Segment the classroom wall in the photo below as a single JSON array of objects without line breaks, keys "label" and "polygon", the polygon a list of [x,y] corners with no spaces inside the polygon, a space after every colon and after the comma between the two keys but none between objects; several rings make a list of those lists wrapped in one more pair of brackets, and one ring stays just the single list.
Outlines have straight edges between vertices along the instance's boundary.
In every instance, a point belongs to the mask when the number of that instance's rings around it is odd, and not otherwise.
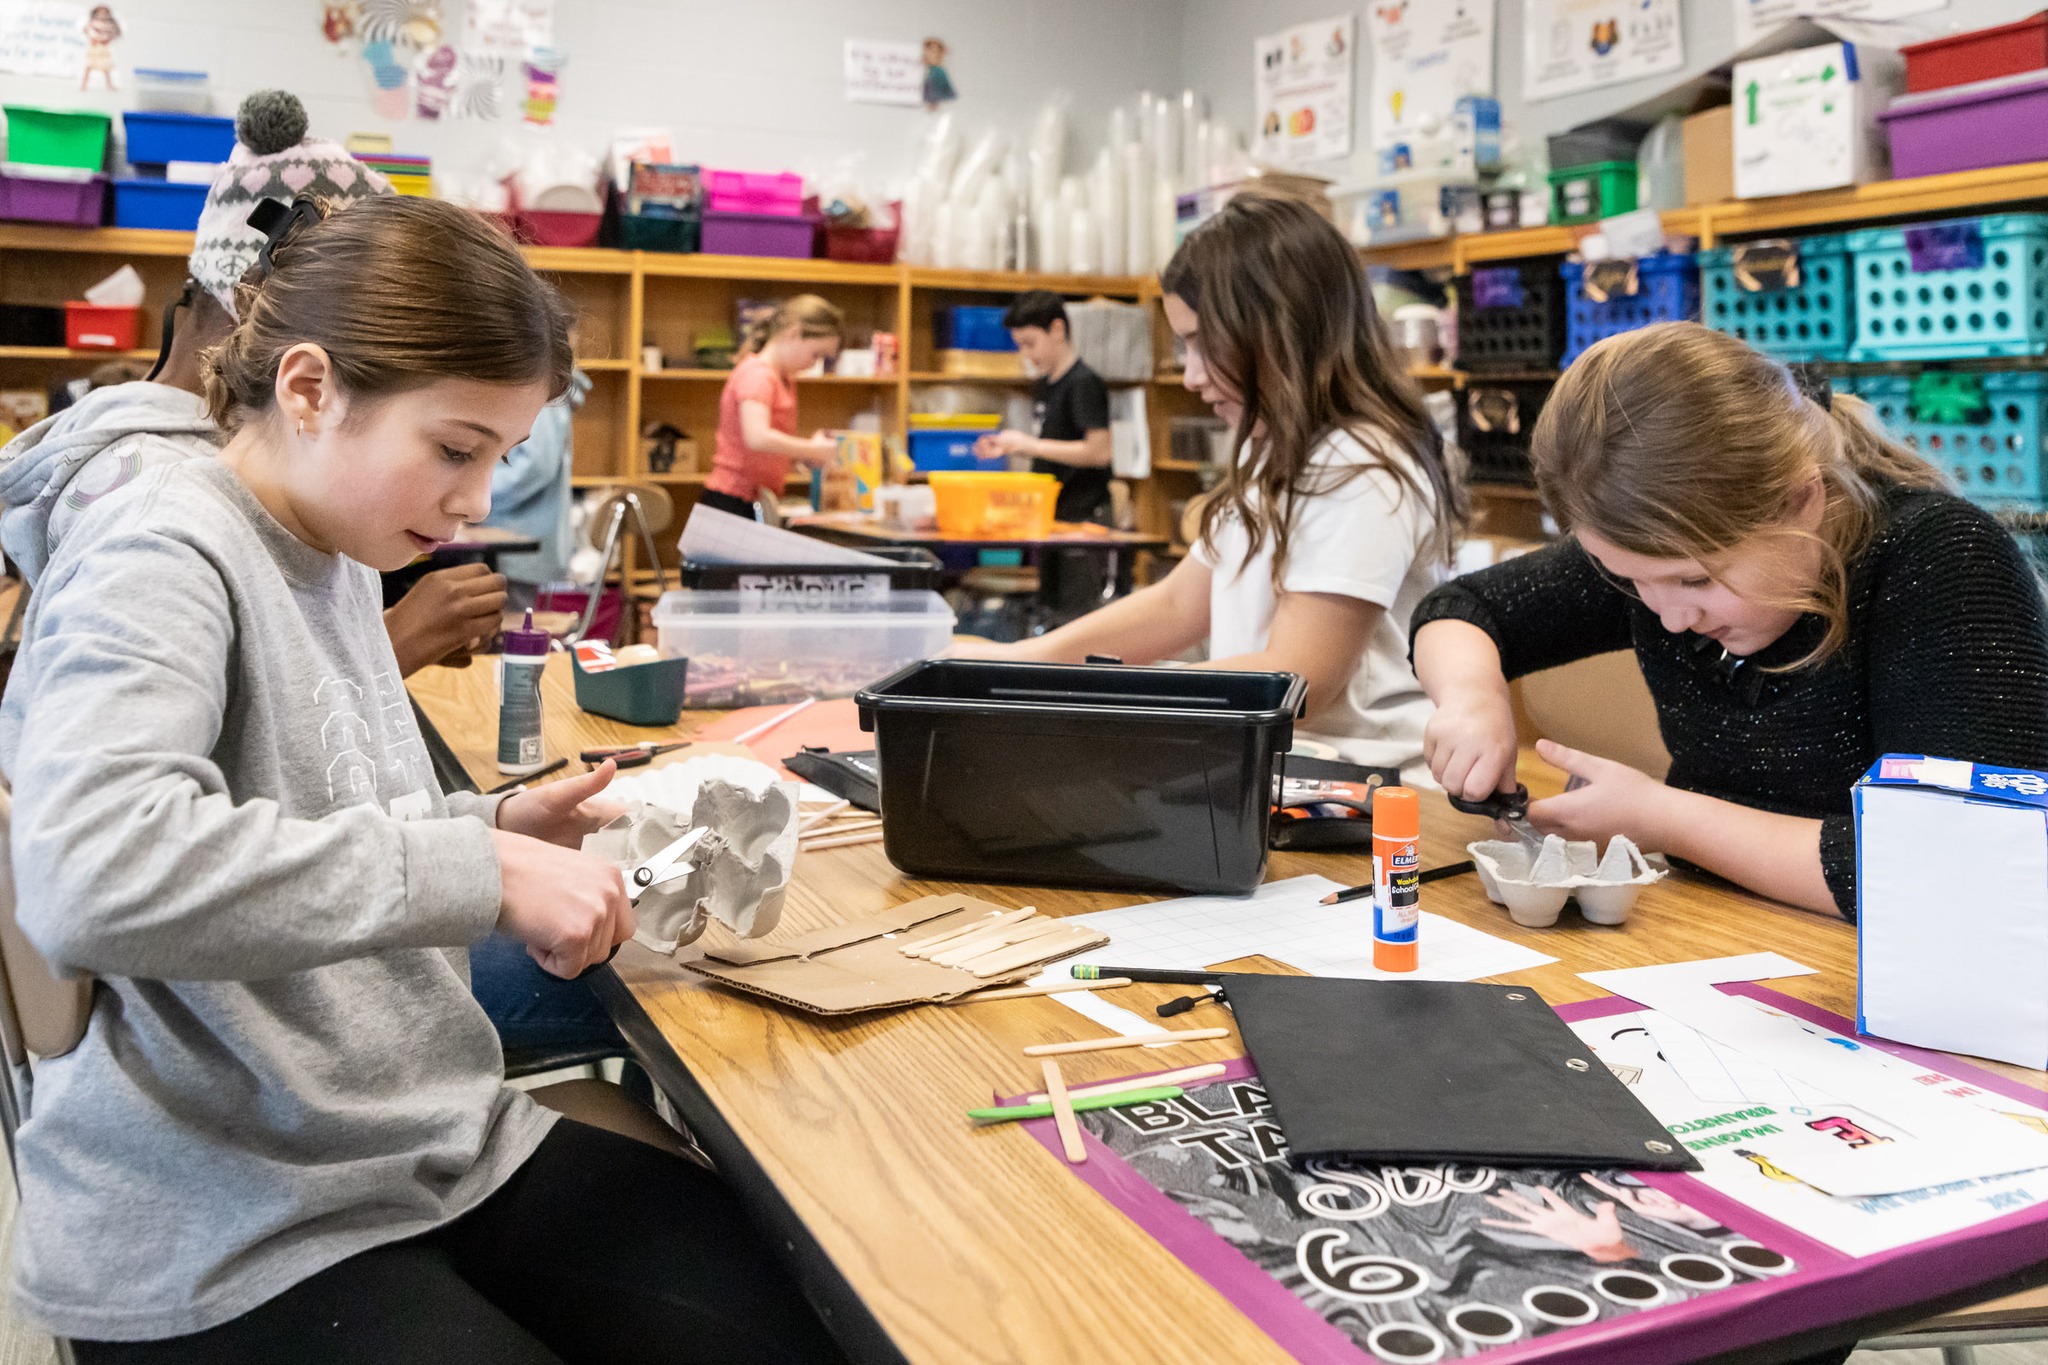
[{"label": "classroom wall", "polygon": [[[1497,0],[1495,83],[1503,108],[1504,129],[1524,137],[1542,137],[1625,109],[1729,60],[1735,49],[1733,0],[1680,0],[1686,68],[1629,83],[1531,103],[1522,99],[1523,0]],[[1361,37],[1354,138],[1355,151],[1368,148],[1369,66],[1364,47],[1363,9],[1327,0],[1186,0],[1182,19],[1183,75],[1186,82],[1211,92],[1212,112],[1248,129],[1253,121],[1252,44],[1257,36],[1351,10],[1360,14]],[[1950,0],[1947,10],[1926,16],[1944,28],[1966,29],[2010,22],[2041,10],[2041,0]]]},{"label": "classroom wall", "polygon": [[[570,56],[560,82],[558,129],[577,145],[599,152],[617,126],[670,126],[683,156],[717,166],[820,171],[845,152],[860,151],[886,176],[908,169],[929,118],[922,109],[851,104],[842,95],[843,41],[847,36],[912,41],[934,34],[951,44],[948,70],[961,94],[955,118],[970,131],[997,124],[1023,136],[1048,92],[1060,87],[1073,95],[1071,158],[1092,157],[1109,109],[1146,89],[1178,89],[1181,0],[1030,0],[1030,4],[888,0],[556,0],[557,42]],[[432,155],[439,164],[482,159],[522,127],[516,118],[489,122],[389,124],[370,114],[365,63],[330,48],[320,33],[321,6],[311,0],[120,0],[114,8],[126,32],[114,49],[117,65],[202,69],[213,76],[216,112],[229,113],[247,91],[272,85],[290,89],[305,99],[315,131],[338,139],[355,130],[392,132],[400,150]],[[126,107],[124,96],[80,95],[66,82],[0,75],[0,99],[66,106]],[[444,0],[444,14],[460,14],[463,0]]]}]

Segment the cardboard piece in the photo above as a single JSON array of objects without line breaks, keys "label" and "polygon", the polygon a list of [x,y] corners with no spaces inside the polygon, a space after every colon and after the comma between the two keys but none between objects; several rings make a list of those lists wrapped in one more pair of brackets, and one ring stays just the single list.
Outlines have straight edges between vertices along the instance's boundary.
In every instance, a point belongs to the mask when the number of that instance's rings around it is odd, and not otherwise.
[{"label": "cardboard piece", "polygon": [[813,930],[775,942],[758,941],[715,946],[686,966],[718,983],[820,1014],[834,1015],[950,1000],[973,991],[1029,980],[1048,963],[1105,945],[1108,935],[1076,925],[1073,933],[1049,941],[1043,957],[1008,971],[981,978],[965,970],[903,955],[902,944],[934,937],[1006,913],[1006,908],[964,895],[927,896],[869,916]]},{"label": "cardboard piece", "polygon": [[1685,207],[1699,207],[1734,198],[1733,105],[1721,105],[1687,117],[1682,126],[1682,152]]}]

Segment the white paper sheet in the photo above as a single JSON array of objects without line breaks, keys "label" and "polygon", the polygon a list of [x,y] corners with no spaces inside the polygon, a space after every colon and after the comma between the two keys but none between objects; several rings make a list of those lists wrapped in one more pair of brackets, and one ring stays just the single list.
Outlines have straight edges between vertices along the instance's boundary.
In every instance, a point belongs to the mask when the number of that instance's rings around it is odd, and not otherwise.
[{"label": "white paper sheet", "polygon": [[1867,1197],[1915,1191],[1949,1183],[2048,1168],[2048,1134],[1955,1107],[1912,1078],[1880,1064],[1883,1053],[1714,989],[1709,979],[1732,980],[1710,962],[1579,974],[1586,980],[1657,1011],[1801,1083],[1856,1104],[1868,1117],[1850,1127],[1806,1123],[1755,1134],[1746,1145],[1783,1171],[1837,1197]]},{"label": "white paper sheet", "polygon": [[700,505],[693,507],[678,543],[683,559],[708,564],[754,564],[889,567],[889,560]]},{"label": "white paper sheet", "polygon": [[1420,918],[1418,971],[1407,973],[1386,973],[1371,966],[1371,902],[1363,900],[1328,906],[1318,904],[1323,895],[1343,888],[1336,882],[1320,876],[1303,876],[1262,885],[1250,898],[1191,897],[1071,917],[1070,921],[1110,933],[1111,944],[1088,955],[1092,961],[1115,966],[1197,971],[1246,956],[1265,955],[1313,975],[1359,979],[1466,981],[1522,970],[1556,960],[1542,953],[1424,911]]},{"label": "white paper sheet", "polygon": [[[1129,1037],[1156,1032],[1168,1026],[1166,1021],[1151,1019],[1113,1003],[1095,991],[1066,991],[1044,997],[1081,1015],[1121,1036]],[[1048,985],[1071,980],[1066,964],[1062,963],[1047,969],[1027,983],[1033,985]],[[1153,1048],[1172,1044],[1153,1044]]]},{"label": "white paper sheet", "polygon": [[[2020,1209],[2048,1203],[2048,1180],[2035,1173],[1991,1177],[1903,1193],[1861,1198],[1834,1198],[1773,1168],[1750,1136],[1759,1129],[1842,1119],[1868,1125],[1879,1121],[1845,1098],[1807,1089],[1796,1106],[1715,1102],[1698,1097],[1661,1054],[1656,1038],[1675,1022],[1651,1010],[1580,1020],[1572,1028],[1702,1163],[1699,1180],[1754,1210],[1851,1256],[1865,1256],[1962,1229]],[[1996,1123],[2048,1124],[2048,1114],[1870,1048],[1864,1054],[1874,1067],[1903,1076],[1949,1106],[1981,1113]],[[1746,999],[1741,1003],[1761,1012],[1766,1006]]]}]

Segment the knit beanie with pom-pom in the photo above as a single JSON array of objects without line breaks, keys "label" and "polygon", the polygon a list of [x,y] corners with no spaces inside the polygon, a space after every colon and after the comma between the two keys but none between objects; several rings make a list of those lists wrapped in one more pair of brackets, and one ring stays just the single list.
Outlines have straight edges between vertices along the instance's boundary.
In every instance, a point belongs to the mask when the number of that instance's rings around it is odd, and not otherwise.
[{"label": "knit beanie with pom-pom", "polygon": [[338,202],[391,193],[389,182],[336,143],[307,135],[308,118],[296,96],[278,89],[253,93],[242,102],[236,118],[237,144],[210,187],[198,225],[187,273],[235,317],[234,289],[258,255],[265,236],[246,221],[257,202],[269,198],[288,203],[300,192]]}]

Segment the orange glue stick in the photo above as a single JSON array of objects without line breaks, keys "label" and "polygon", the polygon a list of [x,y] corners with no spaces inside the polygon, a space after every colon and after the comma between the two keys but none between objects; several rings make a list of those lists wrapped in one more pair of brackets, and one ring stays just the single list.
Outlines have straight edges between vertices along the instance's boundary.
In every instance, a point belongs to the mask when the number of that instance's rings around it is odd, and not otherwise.
[{"label": "orange glue stick", "polygon": [[1373,966],[1382,971],[1411,972],[1418,968],[1419,832],[1419,800],[1414,790],[1401,787],[1382,787],[1375,793],[1372,805],[1374,886]]}]

